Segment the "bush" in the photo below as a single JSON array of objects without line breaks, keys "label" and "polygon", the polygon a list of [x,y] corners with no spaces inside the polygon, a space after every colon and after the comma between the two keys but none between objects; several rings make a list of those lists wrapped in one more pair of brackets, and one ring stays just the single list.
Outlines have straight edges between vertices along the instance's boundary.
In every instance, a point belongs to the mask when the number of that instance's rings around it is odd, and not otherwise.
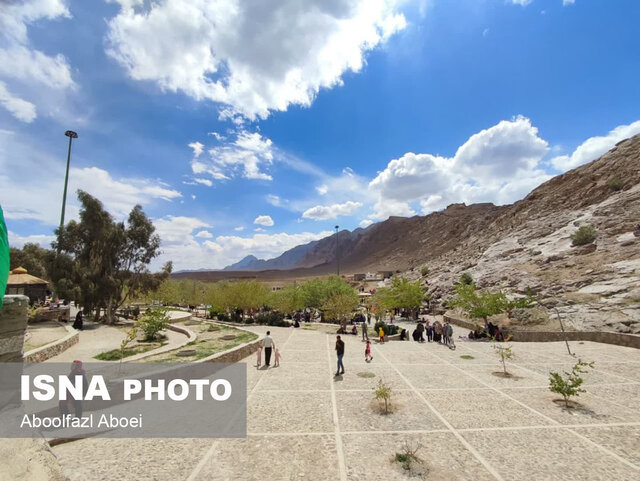
[{"label": "bush", "polygon": [[592,243],[596,240],[597,236],[597,232],[595,228],[591,225],[586,224],[580,227],[575,233],[570,236],[573,246],[579,246],[586,245]]},{"label": "bush", "polygon": [[218,321],[225,322],[229,322],[230,320],[229,316],[225,313],[217,313],[217,317]]},{"label": "bush", "polygon": [[471,285],[474,281],[472,277],[469,273],[465,272],[460,276],[459,283],[465,285]]},{"label": "bush", "polygon": [[379,332],[381,326],[385,335],[385,336],[396,335],[399,329],[397,325],[392,324],[388,324],[383,321],[380,320],[375,323],[374,326],[375,335],[377,336]]},{"label": "bush", "polygon": [[389,414],[389,409],[391,400],[392,390],[390,386],[385,383],[381,378],[378,382],[378,386],[374,388],[374,395],[375,399],[384,403],[384,414]]},{"label": "bush", "polygon": [[146,341],[154,341],[158,336],[159,332],[167,328],[169,321],[168,315],[161,311],[154,310],[145,314],[138,320],[138,327],[143,331]]},{"label": "bush", "polygon": [[621,191],[624,186],[623,182],[618,178],[617,177],[610,179],[608,182],[608,187],[613,191]]},{"label": "bush", "polygon": [[246,319],[245,319],[244,323],[247,324],[253,324],[255,323],[255,319],[251,317],[250,317]]},{"label": "bush", "polygon": [[564,376],[556,372],[550,372],[550,391],[562,395],[565,403],[565,407],[569,408],[569,397],[577,396],[582,392],[586,391],[580,387],[584,381],[580,375],[588,372],[586,368],[593,368],[594,362],[589,363],[579,360],[573,367],[571,373],[564,371]]},{"label": "bush", "polygon": [[427,276],[429,272],[429,268],[427,266],[423,266],[420,271],[420,272],[423,277]]},{"label": "bush", "polygon": [[210,309],[208,313],[208,318],[210,319],[214,319],[219,316],[220,313],[214,309]]},{"label": "bush", "polygon": [[270,311],[270,312],[261,313],[257,315],[254,319],[256,324],[266,325],[270,326],[281,327],[289,327],[290,323],[284,319],[284,314],[279,312]]}]

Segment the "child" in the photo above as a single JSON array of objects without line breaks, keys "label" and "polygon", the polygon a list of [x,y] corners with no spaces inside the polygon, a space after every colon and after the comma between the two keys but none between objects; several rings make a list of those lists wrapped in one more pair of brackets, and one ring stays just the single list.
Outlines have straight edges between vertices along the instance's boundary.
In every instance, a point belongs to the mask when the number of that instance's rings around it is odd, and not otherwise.
[{"label": "child", "polygon": [[369,340],[366,341],[365,356],[365,360],[366,362],[370,362],[373,358],[371,354],[371,345]]},{"label": "child", "polygon": [[381,343],[384,343],[384,331],[382,327],[380,327],[379,330],[379,339]]},{"label": "child", "polygon": [[257,351],[257,367],[260,368],[261,366],[262,348],[263,347],[259,347]]},{"label": "child", "polygon": [[281,355],[280,356],[280,352],[278,348],[276,348],[275,351],[275,360],[274,367],[279,367]]}]

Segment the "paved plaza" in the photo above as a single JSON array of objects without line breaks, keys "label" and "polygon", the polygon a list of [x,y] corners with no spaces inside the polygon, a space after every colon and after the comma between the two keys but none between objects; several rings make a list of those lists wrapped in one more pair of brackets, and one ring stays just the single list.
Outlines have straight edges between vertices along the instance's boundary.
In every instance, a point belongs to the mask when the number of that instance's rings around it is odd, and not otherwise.
[{"label": "paved plaza", "polygon": [[[418,453],[429,470],[427,480],[635,480],[640,479],[640,350],[593,343],[570,343],[572,350],[584,360],[595,361],[595,370],[585,376],[586,393],[577,398],[580,408],[567,410],[553,400],[559,397],[548,390],[548,371],[569,369],[576,361],[568,355],[564,343],[513,343],[514,359],[507,366],[515,376],[509,380],[492,374],[502,369],[490,343],[458,341],[456,351],[437,344],[392,341],[383,345],[373,344],[373,362],[365,363],[361,337],[346,335],[345,375],[334,379],[336,364],[333,335],[301,329],[271,328],[273,338],[282,353],[281,367],[257,370],[254,355],[246,360],[248,371],[248,435],[246,439],[85,439],[53,448],[71,481],[115,480],[398,480],[411,479],[391,457],[406,443],[423,446]],[[381,378],[392,387],[394,412],[388,415],[377,414],[372,389]],[[253,331],[264,335],[267,327],[254,327]],[[462,329],[454,328],[456,338]]]}]

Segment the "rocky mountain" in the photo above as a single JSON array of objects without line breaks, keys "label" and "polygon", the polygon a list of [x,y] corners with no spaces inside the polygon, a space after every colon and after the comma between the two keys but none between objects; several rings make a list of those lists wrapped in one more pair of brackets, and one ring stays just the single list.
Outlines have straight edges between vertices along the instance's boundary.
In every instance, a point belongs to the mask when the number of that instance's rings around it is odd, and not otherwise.
[{"label": "rocky mountain", "polygon": [[[623,332],[640,333],[640,238],[633,236],[634,229],[640,222],[640,135],[621,142],[599,159],[556,177],[541,185],[520,201],[508,206],[452,204],[441,212],[408,218],[394,217],[366,228],[339,232],[337,244],[335,235],[295,248],[274,259],[263,261],[251,256],[229,268],[258,271],[254,276],[273,279],[279,277],[306,277],[334,272],[336,265],[336,245],[339,245],[341,273],[389,270],[402,272],[412,279],[421,279],[433,299],[447,299],[462,272],[469,272],[480,287],[503,288],[516,293],[533,292],[547,308],[560,315],[571,329],[611,329]],[[574,248],[570,237],[581,225],[590,224],[597,230],[596,242]],[[422,266],[429,267],[429,274],[424,278],[419,274]],[[273,269],[289,269],[279,273]]]},{"label": "rocky mountain", "polygon": [[[553,314],[559,314],[572,329],[606,329],[640,334],[640,238],[634,236],[634,230],[640,222],[640,135],[622,142],[599,159],[556,177],[538,187],[523,200],[502,209],[499,215],[469,236],[453,249],[424,259],[431,272],[424,281],[433,298],[445,298],[463,271],[471,274],[480,287],[502,287],[517,293],[533,292]],[[591,244],[574,247],[570,237],[580,226],[590,224],[597,230],[597,240]],[[420,277],[417,269],[407,274],[414,279]]]}]

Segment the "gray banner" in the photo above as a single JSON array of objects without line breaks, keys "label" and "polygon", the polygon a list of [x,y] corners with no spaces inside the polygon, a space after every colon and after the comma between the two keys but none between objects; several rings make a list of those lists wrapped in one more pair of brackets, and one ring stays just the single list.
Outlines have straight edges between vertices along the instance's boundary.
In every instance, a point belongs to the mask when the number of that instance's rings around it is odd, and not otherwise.
[{"label": "gray banner", "polygon": [[0,438],[31,437],[62,438],[95,437],[149,438],[246,437],[246,364],[210,363],[184,364],[146,363],[86,363],[80,367],[65,363],[0,363]]}]

